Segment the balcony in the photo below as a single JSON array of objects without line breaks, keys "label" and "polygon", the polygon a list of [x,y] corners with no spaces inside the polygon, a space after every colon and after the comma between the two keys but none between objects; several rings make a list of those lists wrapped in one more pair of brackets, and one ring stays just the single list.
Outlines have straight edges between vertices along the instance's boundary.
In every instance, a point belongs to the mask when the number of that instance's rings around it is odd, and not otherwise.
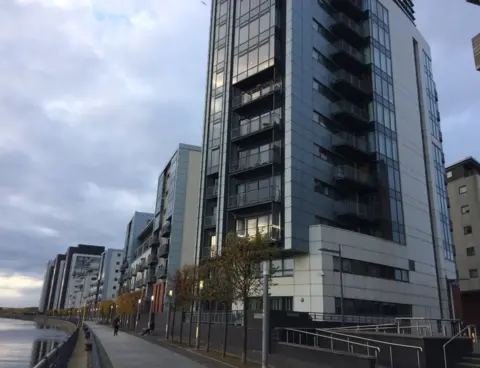
[{"label": "balcony", "polygon": [[155,253],[153,253],[149,255],[147,259],[147,264],[150,266],[156,265],[158,263],[158,259]]},{"label": "balcony", "polygon": [[156,277],[159,279],[166,279],[167,277],[167,271],[166,267],[162,265],[163,266],[158,266],[156,272]]},{"label": "balcony", "polygon": [[331,0],[331,5],[337,10],[346,14],[353,19],[358,21],[362,20],[366,18],[366,14],[363,8],[363,0]]},{"label": "balcony", "polygon": [[281,119],[280,115],[273,113],[269,113],[249,119],[245,119],[238,122],[239,126],[232,128],[231,133],[231,138],[232,142],[241,140],[247,138],[251,140],[253,136],[259,139],[265,138],[265,135],[271,134],[272,129],[279,128],[281,127]]},{"label": "balcony", "polygon": [[135,287],[139,288],[143,286],[145,283],[145,279],[144,277],[140,277],[135,280]]},{"label": "balcony", "polygon": [[206,215],[208,216],[204,216],[203,223],[203,224],[205,228],[211,228],[216,226],[216,215]]},{"label": "balcony", "polygon": [[283,88],[283,84],[281,80],[268,82],[240,95],[233,98],[232,101],[232,109],[239,113],[240,113],[248,108],[250,111],[255,110],[262,106],[273,106],[274,99],[281,93]]},{"label": "balcony", "polygon": [[441,118],[439,110],[437,108],[436,112],[437,120],[439,123],[441,120]]},{"label": "balcony", "polygon": [[360,225],[371,224],[375,222],[378,214],[373,204],[369,204],[358,202],[351,200],[345,200],[341,201],[337,201],[334,205],[334,212],[338,219],[342,221],[347,222],[351,224]]},{"label": "balcony", "polygon": [[169,250],[169,239],[167,238],[162,238],[161,240],[161,244],[158,250],[157,256],[160,258],[165,258],[168,256]]},{"label": "balcony", "polygon": [[214,249],[213,249],[210,247],[202,247],[200,253],[200,259],[208,259],[214,256]]},{"label": "balcony", "polygon": [[171,229],[171,222],[169,221],[165,221],[165,222],[161,228],[160,232],[160,236],[163,237],[168,237],[170,235]]},{"label": "balcony", "polygon": [[206,187],[205,198],[207,199],[216,198],[218,195],[218,186],[216,185],[211,185],[213,186],[208,186]]},{"label": "balcony", "polygon": [[146,269],[147,267],[148,269],[148,265],[145,258],[142,258],[140,261],[139,265],[138,263],[138,271],[142,271]]},{"label": "balcony", "polygon": [[281,230],[279,226],[275,225],[268,225],[264,226],[258,226],[257,228],[249,229],[237,230],[236,232],[238,237],[254,237],[259,234],[268,238],[273,242],[278,242],[282,240]]},{"label": "balcony", "polygon": [[271,148],[267,150],[262,152],[261,152],[242,157],[234,161],[230,162],[230,174],[238,174],[242,172],[250,171],[259,169],[263,167],[267,167],[272,165],[281,163],[281,155],[279,150],[275,148]]},{"label": "balcony", "polygon": [[366,39],[366,33],[364,30],[363,24],[359,23],[343,13],[339,13],[335,16],[335,20],[330,28],[333,33],[339,37],[358,47],[363,47],[365,43]]},{"label": "balcony", "polygon": [[149,240],[149,247],[156,248],[154,247],[158,247],[159,243],[159,240],[157,236],[152,236]]},{"label": "balcony", "polygon": [[228,198],[228,209],[235,209],[248,207],[255,206],[263,204],[268,204],[272,202],[281,202],[281,192],[280,187],[274,186],[262,188],[255,190],[236,194]]},{"label": "balcony", "polygon": [[359,107],[353,104],[346,101],[342,101],[331,104],[331,112],[332,118],[346,127],[350,130],[357,131],[363,131],[368,128],[370,123],[370,119],[367,110]]},{"label": "balcony", "polygon": [[342,187],[345,189],[359,191],[370,191],[374,190],[376,186],[373,177],[370,173],[359,170],[351,166],[344,165],[334,167],[334,179],[337,187]]},{"label": "balcony", "polygon": [[138,270],[138,266],[136,265],[131,268],[131,273],[130,271],[131,276],[136,276]]},{"label": "balcony", "polygon": [[331,82],[332,88],[336,91],[342,96],[349,100],[363,103],[370,97],[372,93],[369,81],[360,79],[349,73],[344,70],[340,70],[333,73],[331,77]]},{"label": "balcony", "polygon": [[436,88],[435,87],[434,93],[434,97],[436,102],[438,102],[439,98],[438,100],[438,93]]},{"label": "balcony", "polygon": [[371,153],[369,149],[367,139],[362,136],[356,136],[350,133],[346,132],[341,132],[332,135],[332,145],[339,154],[343,156],[352,158],[356,159],[361,158],[367,159],[371,158]]},{"label": "balcony", "polygon": [[360,51],[342,40],[336,42],[329,46],[329,51],[331,59],[336,63],[342,68],[356,75],[362,74],[366,69],[364,54]]}]

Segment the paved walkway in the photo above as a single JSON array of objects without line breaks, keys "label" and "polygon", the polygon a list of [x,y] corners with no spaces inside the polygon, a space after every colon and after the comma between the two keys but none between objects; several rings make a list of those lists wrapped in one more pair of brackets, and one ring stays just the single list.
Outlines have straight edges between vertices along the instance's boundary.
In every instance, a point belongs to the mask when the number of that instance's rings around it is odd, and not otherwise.
[{"label": "paved walkway", "polygon": [[92,323],[87,324],[101,343],[112,364],[113,368],[143,368],[147,367],[166,368],[176,367],[179,368],[202,368],[203,366],[183,356],[166,349],[155,344],[127,333],[120,331],[118,336],[113,336],[113,332],[112,328]]}]

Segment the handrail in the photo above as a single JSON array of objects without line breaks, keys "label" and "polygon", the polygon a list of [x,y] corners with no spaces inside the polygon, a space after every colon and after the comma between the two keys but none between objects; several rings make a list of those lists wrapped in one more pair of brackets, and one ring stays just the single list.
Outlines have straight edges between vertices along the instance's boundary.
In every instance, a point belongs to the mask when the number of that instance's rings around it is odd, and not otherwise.
[{"label": "handrail", "polygon": [[392,326],[390,327],[395,327],[398,325],[391,323],[386,323],[388,324],[369,325],[360,325],[352,326],[338,327],[327,329],[330,330],[346,330],[357,329],[370,328],[387,327]]},{"label": "handrail", "polygon": [[345,339],[337,338],[336,338],[332,336],[326,336],[316,333],[290,328],[284,328],[284,330],[289,331],[303,333],[308,335],[324,337],[332,340],[345,342],[352,345],[356,345],[364,347],[375,350],[379,353],[380,352],[380,348],[376,346],[373,346],[368,344],[364,344],[357,342],[353,342]]},{"label": "handrail", "polygon": [[[417,361],[417,368],[421,368],[421,364],[420,353],[423,352],[423,348],[419,346],[401,344],[372,339],[353,335],[341,334],[343,333],[328,331],[327,329],[326,333],[336,334],[337,335],[360,340],[373,342],[377,344],[383,344],[389,346],[390,366],[393,367],[393,355],[392,346],[402,347],[405,348],[416,349]],[[325,332],[321,329],[315,329],[318,330]]]},{"label": "handrail", "polygon": [[[469,330],[473,327],[475,327],[475,325],[469,325],[465,327],[455,335],[443,345],[443,349],[444,357],[445,368],[449,368],[447,366],[446,351],[446,347],[449,343],[455,339],[466,330]],[[469,339],[470,337],[470,331],[469,333]]]},{"label": "handrail", "polygon": [[421,352],[423,352],[423,348],[419,346],[394,343],[378,340],[362,337],[361,337],[354,335],[343,334],[338,332],[320,329],[315,329],[326,333],[330,333],[338,335],[357,339],[361,340],[374,342],[383,344],[388,345],[397,346],[401,347],[417,349]]}]

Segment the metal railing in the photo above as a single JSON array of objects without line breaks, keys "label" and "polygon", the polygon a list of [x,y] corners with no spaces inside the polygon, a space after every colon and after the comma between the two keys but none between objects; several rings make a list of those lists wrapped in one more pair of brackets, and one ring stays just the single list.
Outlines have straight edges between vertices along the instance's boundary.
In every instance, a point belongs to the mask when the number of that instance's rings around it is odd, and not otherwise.
[{"label": "metal railing", "polygon": [[[335,337],[328,333],[316,332],[311,332],[290,328],[282,328],[286,332],[285,337],[286,343],[304,346],[312,346],[318,348],[328,348],[333,352],[347,352],[353,354],[361,354],[373,357],[378,361],[378,355],[381,350],[378,346],[370,344],[369,342],[365,343],[351,341],[354,336],[345,338]],[[356,351],[355,347],[362,347],[362,352]],[[322,339],[325,339],[328,343],[328,345],[322,344]],[[339,344],[340,341],[343,344]]]},{"label": "metal railing", "polygon": [[463,338],[462,334],[466,331],[468,332],[468,336],[470,339],[472,335],[471,331],[474,330],[475,332],[475,336],[477,336],[476,330],[476,326],[474,325],[468,325],[461,330],[443,345],[443,353],[445,368],[449,368],[448,367],[446,352],[446,348],[451,342],[457,338],[462,336]]},{"label": "metal railing", "polygon": [[393,347],[397,347],[416,350],[417,368],[421,368],[421,359],[420,355],[423,351],[422,347],[417,346],[413,345],[408,345],[395,343],[384,341],[352,335],[347,334],[335,331],[332,329],[315,329],[323,333],[330,333],[333,335],[339,336],[350,339],[355,339],[382,345],[382,344],[388,346],[389,352],[389,363],[391,368],[395,367],[394,366],[393,355]]},{"label": "metal railing", "polygon": [[267,187],[257,189],[229,196],[228,201],[228,208],[235,208],[254,205],[266,202],[277,202],[281,201],[281,190],[279,186],[272,185]]},{"label": "metal railing", "polygon": [[367,140],[365,137],[358,137],[350,133],[346,132],[340,132],[342,133],[332,134],[332,145],[337,146],[348,145],[366,153],[370,153]]},{"label": "metal railing", "polygon": [[55,368],[66,367],[75,347],[78,338],[79,328],[76,328],[74,332],[71,334],[64,340],[54,349],[50,352],[37,363],[33,368]]},{"label": "metal railing", "polygon": [[363,108],[354,105],[346,101],[340,101],[338,102],[330,103],[332,114],[336,115],[337,114],[349,114],[357,119],[365,121],[369,121],[369,114],[367,110]]},{"label": "metal railing", "polygon": [[278,148],[275,147],[258,153],[251,154],[247,156],[241,157],[236,160],[232,160],[230,163],[230,172],[232,173],[240,171],[252,169],[261,166],[281,162],[281,154]]},{"label": "metal railing", "polygon": [[333,175],[335,180],[340,180],[345,179],[354,181],[363,185],[371,186],[375,185],[374,177],[371,173],[360,170],[352,166],[346,165],[340,165],[334,167]]},{"label": "metal railing", "polygon": [[[231,311],[226,313],[222,312],[200,313],[200,323],[209,323],[211,317],[211,324],[224,324],[227,318],[228,324],[238,326],[243,326],[243,311]],[[192,313],[184,313],[185,322],[189,322],[196,323],[198,319],[198,313],[194,312]]]},{"label": "metal railing", "polygon": [[273,112],[271,112],[260,116],[255,117],[248,120],[244,120],[236,127],[232,128],[231,133],[231,138],[234,139],[249,135],[281,124],[281,116]]},{"label": "metal railing", "polygon": [[[390,325],[394,323],[394,319],[393,318],[374,316],[350,315],[344,315],[342,320],[346,323],[369,323],[371,327],[373,323],[381,323]],[[311,312],[313,313],[309,313],[310,318],[314,321],[322,321],[341,322],[343,317],[339,314]],[[341,327],[341,329],[349,327]]]},{"label": "metal railing", "polygon": [[232,107],[236,108],[270,94],[273,92],[281,91],[283,87],[282,81],[280,80],[276,80],[268,82],[238,96],[235,96],[232,100]]}]

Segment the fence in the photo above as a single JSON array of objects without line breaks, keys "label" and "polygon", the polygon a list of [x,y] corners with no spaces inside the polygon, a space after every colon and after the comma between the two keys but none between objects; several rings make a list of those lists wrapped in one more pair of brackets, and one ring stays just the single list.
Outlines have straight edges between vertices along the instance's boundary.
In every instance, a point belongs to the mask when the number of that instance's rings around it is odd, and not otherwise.
[{"label": "fence", "polygon": [[39,361],[33,368],[67,368],[68,362],[72,354],[76,344],[78,338],[79,330],[77,327],[74,332],[71,334],[63,341],[53,350]]},{"label": "fence", "polygon": [[[200,313],[200,323],[209,323],[209,320],[213,324],[224,324],[226,319],[228,320],[228,324],[238,326],[243,326],[243,311],[232,311],[227,313],[223,312]],[[198,320],[198,313],[194,312],[189,312],[184,314],[184,322],[189,322],[196,323]]]}]

